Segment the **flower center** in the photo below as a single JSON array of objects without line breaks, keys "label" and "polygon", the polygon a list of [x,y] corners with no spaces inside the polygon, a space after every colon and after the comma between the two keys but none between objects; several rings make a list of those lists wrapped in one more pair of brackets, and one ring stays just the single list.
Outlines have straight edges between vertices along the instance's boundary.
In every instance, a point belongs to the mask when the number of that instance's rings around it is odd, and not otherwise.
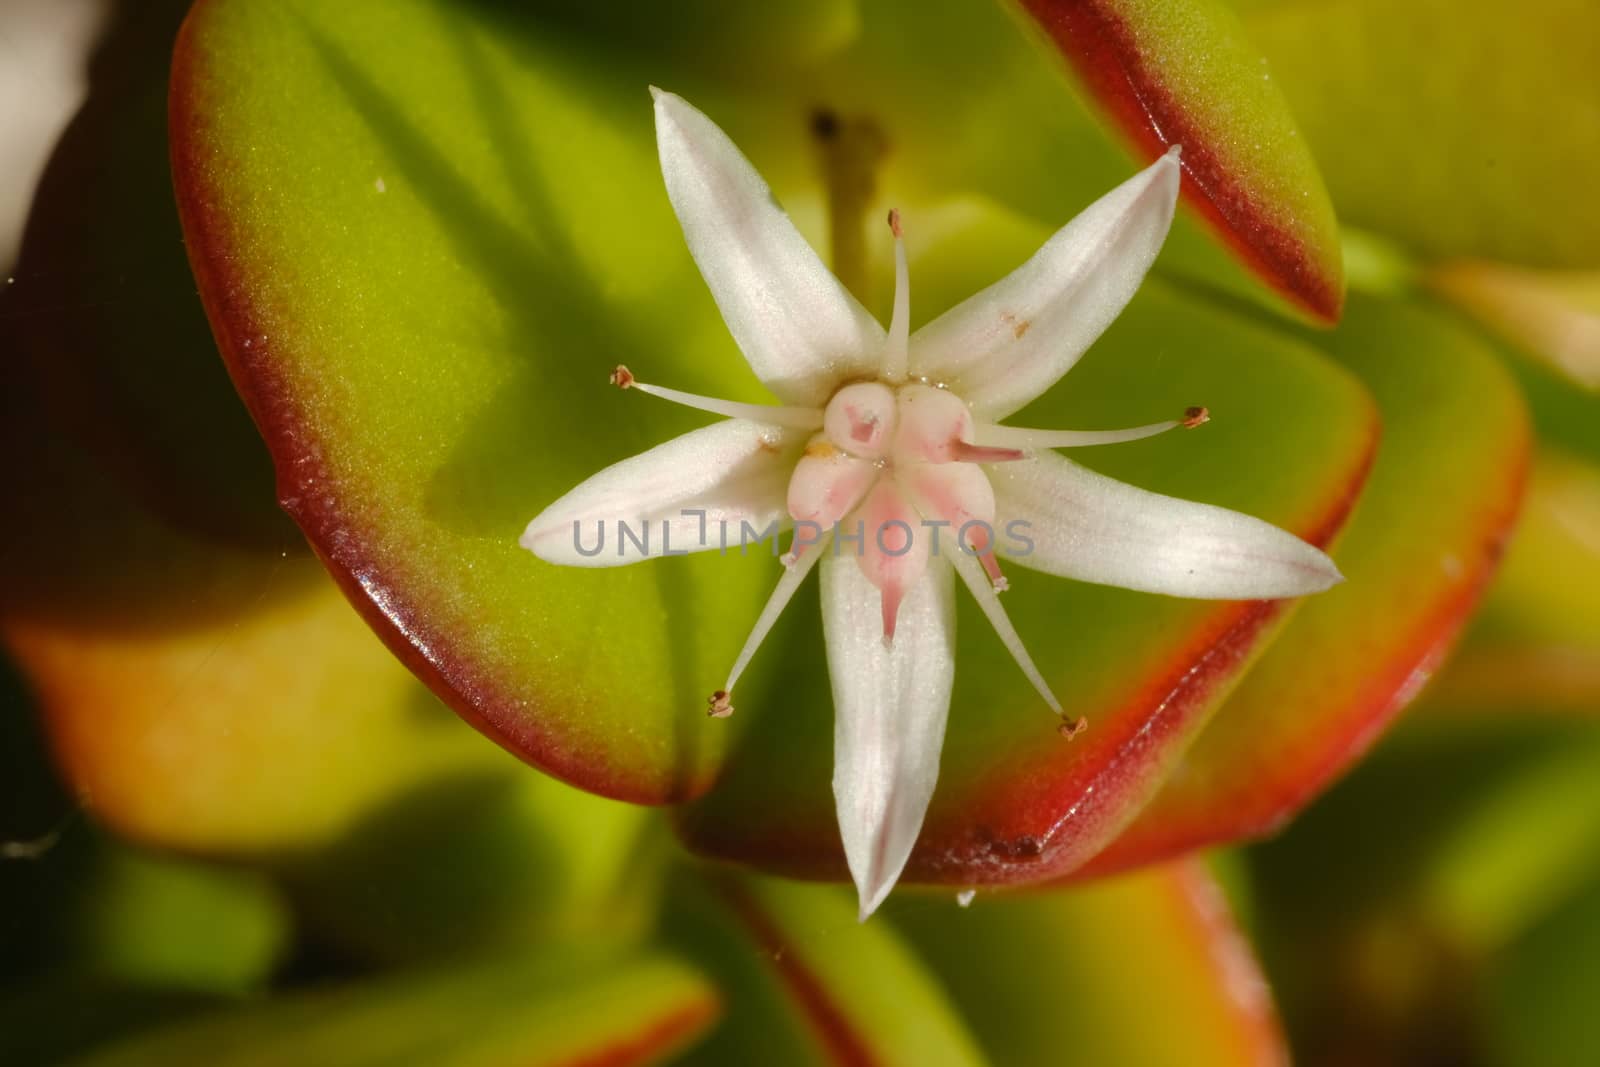
[{"label": "flower center", "polygon": [[963,400],[948,391],[917,382],[894,387],[874,380],[840,387],[824,409],[822,431],[813,437],[789,481],[788,508],[797,525],[791,561],[832,535],[834,552],[854,554],[865,575],[882,593],[884,637],[892,639],[900,602],[934,557],[958,551],[978,555],[998,588],[1005,588],[994,554],[995,495],[979,462],[1019,458],[1015,450],[985,448],[972,444],[973,419]]}]

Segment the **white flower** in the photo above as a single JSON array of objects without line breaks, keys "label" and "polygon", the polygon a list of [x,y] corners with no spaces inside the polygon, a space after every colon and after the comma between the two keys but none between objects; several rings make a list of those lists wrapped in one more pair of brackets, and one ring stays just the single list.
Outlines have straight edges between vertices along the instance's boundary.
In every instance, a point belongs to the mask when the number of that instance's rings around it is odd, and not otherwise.
[{"label": "white flower", "polygon": [[[1179,190],[1177,148],[1091,205],[1011,275],[910,335],[906,255],[895,214],[896,292],[887,333],[817,258],[739,149],[707,117],[673,94],[653,89],[659,152],[668,194],[696,262],[749,366],[784,406],[731,403],[641,383],[619,366],[613,383],[728,417],[602,470],[532,520],[519,542],[546,562],[607,567],[724,543],[703,535],[708,524],[797,526],[784,572],[710,710],[727,715],[735,683],[788,601],[819,561],[825,636],[836,713],[834,790],[842,840],[864,919],[887,897],[913,848],[935,785],[954,671],[953,577],[959,575],[1047,705],[1062,711],[1004,612],[994,533],[1021,519],[1033,548],[1013,561],[1050,574],[1167,595],[1233,599],[1279,598],[1321,591],[1342,579],[1326,555],[1288,533],[1244,514],[1146,492],[1079,467],[1051,449],[1133,440],[1205,420],[1200,408],[1177,420],[1121,431],[1085,432],[1022,429],[998,424],[1059,380],[1130,301],[1167,235]],[[659,530],[654,544],[623,539],[598,554],[583,548],[606,523]]]}]

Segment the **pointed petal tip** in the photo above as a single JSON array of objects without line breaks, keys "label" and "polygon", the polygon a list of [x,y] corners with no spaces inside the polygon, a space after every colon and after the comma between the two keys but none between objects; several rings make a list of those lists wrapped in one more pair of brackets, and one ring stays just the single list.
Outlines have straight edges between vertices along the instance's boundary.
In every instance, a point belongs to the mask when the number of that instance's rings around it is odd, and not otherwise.
[{"label": "pointed petal tip", "polygon": [[517,543],[522,548],[540,557],[539,546],[541,535],[543,531],[540,525],[540,516],[530,521],[520,536]]},{"label": "pointed petal tip", "polygon": [[1181,161],[1182,144],[1173,144],[1167,150],[1162,157],[1177,163]]},{"label": "pointed petal tip", "polygon": [[885,901],[895,884],[895,878],[883,882],[880,878],[879,882],[858,883],[857,887],[859,896],[858,923],[865,923]]}]

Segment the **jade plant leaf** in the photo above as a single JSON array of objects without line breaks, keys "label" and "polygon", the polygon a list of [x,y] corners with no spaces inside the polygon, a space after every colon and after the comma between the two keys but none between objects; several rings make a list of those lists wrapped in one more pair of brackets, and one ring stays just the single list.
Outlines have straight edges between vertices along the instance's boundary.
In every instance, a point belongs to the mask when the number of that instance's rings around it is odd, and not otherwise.
[{"label": "jade plant leaf", "polygon": [[1341,328],[1319,340],[1373,392],[1386,427],[1371,478],[1339,548],[1347,583],[1308,603],[1218,712],[1147,810],[1087,870],[1101,872],[1276,828],[1360,755],[1438,666],[1494,571],[1521,504],[1529,443],[1527,415],[1507,372],[1483,340],[1440,310],[1365,297],[1353,300]]},{"label": "jade plant leaf", "polygon": [[1429,690],[1422,707],[1443,717],[1458,718],[1514,712],[1524,715],[1546,713],[1590,718],[1600,714],[1600,549],[1593,532],[1600,528],[1600,470],[1594,463],[1548,448],[1539,452],[1531,474],[1527,503],[1503,565],[1459,650]]},{"label": "jade plant leaf", "polygon": [[462,1067],[563,1067],[581,1062],[625,1067],[660,1062],[694,1039],[719,1013],[719,996],[701,972],[670,955],[656,954],[599,962],[545,955],[533,961],[497,960],[449,969],[390,976],[350,985],[296,993],[141,1035],[76,1061],[82,1067],[115,1067],[122,1064],[219,1065],[246,1067],[297,1061],[355,1066],[406,1063]]},{"label": "jade plant leaf", "polygon": [[[886,912],[961,1006],[981,1046],[993,1064],[1055,1063],[1068,1048],[1073,1059],[1088,1063],[1135,1063],[1152,1067],[1243,1067],[1287,1062],[1287,1051],[1264,976],[1235,924],[1220,888],[1202,864],[1182,863],[1105,881],[1092,887],[979,896],[963,911],[953,901],[908,895],[890,903]],[[1150,1024],[1151,1005],[1159,1005],[1160,1025]]]},{"label": "jade plant leaf", "polygon": [[[384,649],[311,557],[210,542],[170,524],[53,420],[52,412],[12,375],[0,444],[24,462],[13,486],[31,518],[0,530],[0,571],[8,594],[0,610],[0,634],[33,696],[69,793],[99,821],[122,835],[166,849],[261,864],[288,878],[302,911],[337,932],[347,950],[371,959],[417,958],[583,930],[623,938],[637,931],[648,909],[636,848],[649,813],[572,790],[522,767],[460,723]],[[35,836],[50,829],[70,800],[28,800],[26,822],[9,829]],[[368,898],[376,871],[393,880],[379,907]],[[107,529],[116,531],[116,551],[107,550]]]},{"label": "jade plant leaf", "polygon": [[729,998],[723,1022],[685,1062],[712,1064],[759,1062],[777,1067],[814,1067],[819,1064],[857,1067],[979,1067],[986,1062],[947,991],[896,931],[885,923],[859,923],[856,900],[844,889],[719,872],[704,880],[685,878],[675,887],[667,925],[668,935],[708,966]]},{"label": "jade plant leaf", "polygon": [[[654,379],[738,399],[760,399],[684,250],[657,174],[645,83],[672,73],[569,23],[431,2],[328,5],[203,0],[190,16],[175,57],[171,128],[178,196],[193,263],[222,352],[276,462],[282,498],[346,593],[406,663],[471,722],[535,765],[594,792],[645,803],[687,799],[722,781],[720,809],[751,820],[776,811],[808,836],[796,864],[836,871],[839,851],[825,797],[828,692],[817,625],[784,630],[789,655],[757,664],[746,685],[753,711],[721,724],[695,714],[733,659],[777,567],[769,558],[699,556],[606,571],[552,569],[516,550],[515,537],[538,509],[602,466],[696,425],[692,417],[604,387],[619,358],[648,362]],[[1266,605],[1179,604],[1044,581],[1014,602],[1024,629],[1047,634],[1064,612],[1100,623],[1056,668],[1099,724],[1084,743],[1064,746],[997,644],[975,643],[956,700],[968,709],[933,822],[961,838],[946,865],[997,864],[1007,878],[1031,877],[1099,842],[1177,746],[1130,765],[1113,758],[1170,694],[1162,736],[1183,737],[1278,613]],[[1326,543],[1357,493],[1375,434],[1370,403],[1360,385],[1305,347],[1171,292],[1154,292],[1079,373],[1072,396],[1043,404],[1038,414],[1068,425],[1153,417],[1203,401],[1228,414],[1199,438],[1132,447],[1103,468],[1150,487],[1248,510]],[[974,251],[971,241],[919,259],[922,319],[1006,272],[1044,236],[1016,219],[979,248],[984,269],[948,286],[930,266]],[[782,138],[792,146],[772,169],[785,190],[807,156],[810,107],[772,105],[765,132],[745,145],[766,170],[762,147]],[[787,840],[765,823],[721,831],[697,814],[697,847],[749,856],[740,834]],[[1096,831],[1051,836],[1050,828],[1088,788],[1118,799],[1080,821]],[[924,185],[912,201],[932,221],[960,188],[935,198]],[[761,112],[733,111],[729,131],[740,139]],[[763,783],[774,753],[784,753],[779,775]],[[763,790],[757,806],[739,799],[752,784]]]},{"label": "jade plant leaf", "polygon": [[[955,884],[1026,881],[1064,873],[1097,852],[1142,805],[1281,615],[1282,604],[1183,601],[1058,580],[1019,571],[1006,595],[1008,611],[1070,719],[1087,718],[1088,732],[1067,744],[1054,732],[1055,722],[971,604],[960,603],[958,667],[939,784],[906,878]],[[1368,396],[1352,378],[1286,334],[1228,314],[1161,284],[1152,281],[1063,384],[1017,417],[1025,425],[1114,425],[1204,401],[1214,417],[1201,431],[1073,456],[1080,462],[1137,485],[1252,512],[1324,544],[1338,530],[1368,469],[1378,427]],[[831,795],[832,725],[823,702],[808,707],[789,697],[823,657],[814,608],[798,602],[773,639],[787,651],[761,688],[747,680],[741,705],[753,715],[786,708],[782,730],[755,723],[741,735],[715,791],[674,813],[678,829],[691,850],[804,876],[831,876],[843,871]],[[922,251],[911,270],[936,309],[947,296],[972,291],[976,278],[997,276],[1038,243],[1036,228],[1003,212],[968,210],[966,224]],[[1266,440],[1282,443],[1282,453],[1261,450]]]},{"label": "jade plant leaf", "polygon": [[1600,44],[1592,28],[1593,7],[1582,0],[1531,0],[1510,11],[1487,0],[1416,0],[1399,6],[1378,0],[1289,3],[1268,0],[1250,5],[1245,17],[1250,38],[1266,55],[1323,169],[1342,219],[1399,239],[1427,257],[1479,257],[1536,266],[1593,268],[1600,248],[1600,218],[1593,212],[1552,206],[1585,204],[1600,175]]},{"label": "jade plant leaf", "polygon": [[1343,300],[1343,271],[1334,212],[1313,158],[1276,83],[1234,14],[1218,0],[1018,0],[1018,5],[1063,56],[1107,118],[1141,155],[1153,156],[1172,143],[1182,145],[1186,195],[1202,219],[1248,268],[1305,313],[1329,323],[1338,319]]}]

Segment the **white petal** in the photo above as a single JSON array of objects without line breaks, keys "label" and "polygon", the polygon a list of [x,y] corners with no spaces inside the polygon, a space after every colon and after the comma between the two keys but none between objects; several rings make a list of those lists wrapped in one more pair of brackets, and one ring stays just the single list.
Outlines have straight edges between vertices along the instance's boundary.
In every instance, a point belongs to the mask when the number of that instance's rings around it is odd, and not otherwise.
[{"label": "white petal", "polygon": [[[1091,471],[1050,452],[1034,458],[990,467],[1003,543],[1014,547],[1007,560],[1051,574],[1142,591],[1205,599],[1273,599],[1319,592],[1343,580],[1327,555],[1289,533],[1256,518],[1226,509],[1148,492]],[[1031,551],[1020,543],[1022,536],[1032,541]]]},{"label": "white petal", "polygon": [[947,562],[935,561],[902,602],[893,644],[883,641],[879,590],[866,579],[854,557],[829,553],[823,558],[821,570],[824,631],[835,705],[835,756],[834,787],[840,830],[850,871],[858,889],[863,920],[879,906],[897,880],[917,838],[936,782],[954,671],[954,613],[952,572]]},{"label": "white petal", "polygon": [[[529,524],[518,543],[548,562],[574,566],[609,567],[740,543],[741,522],[759,532],[788,526],[785,498],[789,476],[810,433],[733,419],[690,432],[600,471],[548,507]],[[618,523],[625,523],[633,538],[625,537]],[[727,522],[726,543],[720,533]],[[646,541],[642,552],[635,539]]]},{"label": "white petal", "polygon": [[705,115],[675,95],[653,88],[659,155],[667,189],[689,247],[729,329],[757,376],[784,402],[821,407],[838,380],[876,374],[885,336],[883,329],[823,264],[773,197],[769,187],[724,132]]},{"label": "white petal", "polygon": [[1019,409],[1058,381],[1121,312],[1138,288],[1167,236],[1179,188],[1180,169],[1175,149],[1097,201],[1056,234],[1023,266],[919,330],[911,339],[911,375],[946,384],[983,419],[996,420]]}]

